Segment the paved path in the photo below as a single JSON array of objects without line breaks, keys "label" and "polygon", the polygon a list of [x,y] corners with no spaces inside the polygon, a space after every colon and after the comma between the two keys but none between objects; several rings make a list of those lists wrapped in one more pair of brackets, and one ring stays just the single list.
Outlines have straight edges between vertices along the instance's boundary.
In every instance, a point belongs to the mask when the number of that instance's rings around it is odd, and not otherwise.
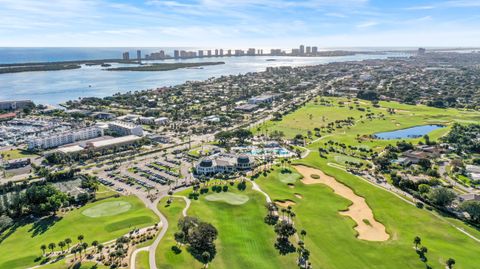
[{"label": "paved path", "polygon": [[173,195],[173,197],[180,198],[181,198],[185,201],[186,205],[182,212],[182,214],[185,218],[187,216],[187,212],[191,204],[191,200],[184,196],[179,196]]},{"label": "paved path", "polygon": [[130,266],[131,264],[130,268],[132,269],[135,269],[136,265],[136,257],[139,252],[144,251],[148,251],[149,249],[148,245],[147,247],[139,248],[132,252],[130,260]]},{"label": "paved path", "polygon": [[[159,203],[160,199],[164,197],[164,195],[162,195],[152,203],[151,201],[147,207],[150,208],[160,219],[162,224],[162,228],[159,234],[155,239],[153,243],[148,247],[149,251],[149,264],[151,269],[155,269],[157,268],[156,264],[155,255],[156,249],[158,246],[161,240],[165,234],[168,228],[168,222],[165,216],[161,214],[157,207],[158,202]],[[135,266],[135,262],[134,261],[131,265]]]},{"label": "paved path", "polygon": [[[157,207],[157,205],[162,198],[167,195],[161,195],[161,197],[152,202],[148,200],[146,201],[141,198],[146,203],[148,208],[152,210],[161,220],[161,231],[155,239],[153,243],[149,246],[137,249],[132,253],[130,261],[130,268],[135,269],[136,264],[135,263],[137,254],[141,251],[149,251],[149,264],[151,269],[157,268],[156,263],[155,255],[156,253],[156,249],[166,233],[169,224],[167,219],[160,212]],[[172,197],[183,198],[186,203],[186,205],[182,212],[183,217],[187,216],[187,212],[191,204],[191,200],[186,197],[182,196],[174,196]]]},{"label": "paved path", "polygon": [[261,189],[257,183],[251,180],[248,180],[253,184],[252,189],[261,193],[266,197],[266,201],[269,203],[273,202],[272,201],[269,195]]}]

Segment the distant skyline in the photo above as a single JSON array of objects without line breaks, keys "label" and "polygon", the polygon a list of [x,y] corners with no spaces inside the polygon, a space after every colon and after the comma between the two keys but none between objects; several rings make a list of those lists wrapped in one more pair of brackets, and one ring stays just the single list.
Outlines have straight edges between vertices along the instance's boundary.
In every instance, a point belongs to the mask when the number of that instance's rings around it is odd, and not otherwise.
[{"label": "distant skyline", "polygon": [[301,44],[323,47],[416,47],[420,46],[473,47],[480,46],[480,0],[445,0],[441,1],[407,0],[402,1],[348,0],[218,0],[149,0],[145,1],[131,0],[116,1],[110,0],[0,0],[0,16],[2,20],[0,27],[0,46],[45,47],[170,47],[286,48],[295,47]]}]

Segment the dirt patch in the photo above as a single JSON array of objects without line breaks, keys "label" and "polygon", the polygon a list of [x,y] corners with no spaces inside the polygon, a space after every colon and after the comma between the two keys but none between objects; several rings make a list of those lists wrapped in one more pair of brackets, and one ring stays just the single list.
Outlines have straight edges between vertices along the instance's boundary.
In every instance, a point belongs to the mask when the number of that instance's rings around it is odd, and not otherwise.
[{"label": "dirt patch", "polygon": [[294,196],[300,199],[303,199],[303,196],[301,194],[297,193],[293,194],[296,195]]},{"label": "dirt patch", "polygon": [[[320,170],[305,166],[298,165],[300,166],[295,166],[298,172],[305,177],[301,180],[305,184],[324,184],[333,189],[335,193],[351,201],[352,205],[346,211],[340,212],[341,215],[350,217],[355,221],[357,225],[355,229],[358,233],[358,238],[363,240],[372,241],[385,241],[389,239],[389,235],[386,231],[384,225],[374,219],[372,210],[369,207],[364,198],[357,195],[348,187],[340,183],[334,178],[325,174]],[[320,179],[315,179],[309,176],[313,174],[319,175]]]},{"label": "dirt patch", "polygon": [[291,183],[287,184],[289,188],[295,188],[295,185]]},{"label": "dirt patch", "polygon": [[288,200],[277,200],[276,199],[275,204],[281,207],[287,208],[288,206],[292,206],[296,204],[294,201]]}]

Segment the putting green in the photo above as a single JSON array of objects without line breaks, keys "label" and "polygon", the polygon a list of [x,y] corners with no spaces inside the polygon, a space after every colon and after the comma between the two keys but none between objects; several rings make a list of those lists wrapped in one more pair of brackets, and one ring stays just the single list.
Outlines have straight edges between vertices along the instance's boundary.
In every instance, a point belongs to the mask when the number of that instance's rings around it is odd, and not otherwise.
[{"label": "putting green", "polygon": [[99,204],[95,206],[82,211],[82,214],[89,217],[94,218],[117,215],[125,212],[129,210],[132,206],[129,202],[123,201],[115,201],[111,202],[107,202]]},{"label": "putting green", "polygon": [[238,205],[245,204],[249,199],[249,197],[245,195],[241,194],[237,194],[229,192],[223,192],[221,193],[216,193],[205,196],[205,199],[209,201],[220,201],[233,205]]},{"label": "putting green", "polygon": [[301,179],[301,175],[293,171],[289,172],[291,173],[281,173],[279,177],[279,180],[284,183],[294,183],[298,180]]}]

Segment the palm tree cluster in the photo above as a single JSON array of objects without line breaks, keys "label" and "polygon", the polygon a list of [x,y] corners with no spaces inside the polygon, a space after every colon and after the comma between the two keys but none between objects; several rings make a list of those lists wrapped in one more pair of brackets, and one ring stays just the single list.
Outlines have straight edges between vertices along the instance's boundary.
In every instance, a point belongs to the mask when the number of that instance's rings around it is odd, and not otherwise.
[{"label": "palm tree cluster", "polygon": [[[428,251],[427,247],[423,246],[420,245],[422,245],[422,242],[420,237],[418,236],[416,236],[413,241],[413,242],[415,245],[415,249],[419,256],[422,261],[426,263],[427,261],[426,255],[425,255]],[[452,269],[454,264],[457,262],[452,258],[449,258],[446,262],[446,264],[447,268]],[[428,268],[432,268],[427,264],[426,267]],[[420,249],[419,246],[421,246]]]},{"label": "palm tree cluster", "polygon": [[[84,236],[80,234],[77,238],[79,242],[71,247],[72,242],[72,238],[67,238],[57,243],[52,242],[47,245],[43,244],[39,247],[42,251],[42,255],[45,255],[47,248],[51,251],[50,256],[58,246],[61,250],[61,254],[69,253],[74,255],[74,260],[76,260],[78,253],[80,260],[82,257],[82,253],[87,256],[87,249],[90,245],[84,241]],[[104,246],[97,241],[95,239],[91,244],[94,248],[90,254],[91,256],[95,252],[101,252]]]},{"label": "palm tree cluster", "polygon": [[278,216],[278,210],[277,206],[273,203],[270,202],[265,205],[268,211],[267,215],[264,219],[264,222],[270,225],[275,225],[278,221],[279,217]]},{"label": "palm tree cluster", "polygon": [[302,239],[298,241],[298,246],[297,250],[298,256],[297,263],[300,269],[308,269],[312,268],[312,266],[309,260],[310,254],[310,252],[305,246],[304,240],[307,233],[305,230],[301,230],[300,234]]},{"label": "palm tree cluster", "polygon": [[[415,249],[420,258],[423,262],[427,262],[428,258],[427,260],[426,254],[428,251],[427,247],[421,245],[421,238],[418,236],[416,236],[413,241],[415,245]],[[419,248],[419,245],[422,247]]]},{"label": "palm tree cluster", "polygon": [[288,206],[286,209],[284,208],[281,209],[282,215],[279,222],[275,223],[274,230],[277,235],[277,240],[275,246],[279,251],[280,255],[285,255],[289,253],[295,252],[295,248],[291,242],[289,241],[289,237],[295,234],[296,230],[293,223],[293,218],[295,217],[295,213],[292,210],[291,206]]}]

